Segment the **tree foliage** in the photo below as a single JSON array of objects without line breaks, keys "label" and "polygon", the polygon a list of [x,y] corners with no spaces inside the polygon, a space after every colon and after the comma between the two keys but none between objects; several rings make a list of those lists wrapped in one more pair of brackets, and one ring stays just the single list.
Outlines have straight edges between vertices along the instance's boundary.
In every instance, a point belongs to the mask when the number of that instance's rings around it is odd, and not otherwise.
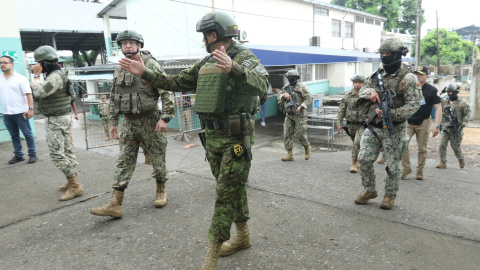
[{"label": "tree foliage", "polygon": [[[416,24],[417,16],[417,10],[418,4],[417,0],[399,0],[400,2],[401,15],[398,20],[397,28],[399,28],[403,29],[402,33],[408,32],[408,33],[412,35],[416,35],[416,31],[417,23]],[[425,18],[422,14],[422,23],[424,23],[425,22]]]},{"label": "tree foliage", "polygon": [[[473,43],[469,41],[465,41],[454,31],[447,32],[445,28],[440,28],[438,32],[440,59],[440,64],[444,65],[467,64],[472,64],[472,55]],[[437,53],[437,30],[432,30],[421,40],[421,63],[425,65],[436,65],[438,56]],[[475,46],[475,59],[478,54],[478,47]]]}]

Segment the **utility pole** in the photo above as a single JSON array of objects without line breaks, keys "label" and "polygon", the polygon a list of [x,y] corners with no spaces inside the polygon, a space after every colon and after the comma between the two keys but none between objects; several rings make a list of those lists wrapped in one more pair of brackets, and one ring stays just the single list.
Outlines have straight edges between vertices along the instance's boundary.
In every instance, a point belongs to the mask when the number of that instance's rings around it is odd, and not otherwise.
[{"label": "utility pole", "polygon": [[438,19],[438,9],[436,12],[437,34],[437,76],[439,75],[440,71],[440,60],[439,43],[439,36]]},{"label": "utility pole", "polygon": [[417,44],[415,52],[416,58],[416,66],[417,68],[420,64],[421,55],[420,57],[421,41],[421,34],[422,14],[422,7],[421,9],[422,0],[416,0],[418,1],[417,6],[417,25],[416,29],[417,35],[417,40],[416,44]]},{"label": "utility pole", "polygon": [[472,63],[471,72],[471,76],[470,80],[473,80],[473,74],[474,66],[476,61],[475,56],[476,39],[477,34],[476,27],[477,26],[473,25],[475,30],[475,32],[473,36],[472,45]]}]

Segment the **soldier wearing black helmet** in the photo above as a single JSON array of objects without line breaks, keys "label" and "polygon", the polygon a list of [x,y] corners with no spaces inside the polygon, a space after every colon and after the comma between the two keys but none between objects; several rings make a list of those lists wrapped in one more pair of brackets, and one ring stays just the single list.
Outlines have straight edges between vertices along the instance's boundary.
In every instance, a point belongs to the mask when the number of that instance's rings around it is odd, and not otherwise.
[{"label": "soldier wearing black helmet", "polygon": [[[64,174],[68,182],[59,189],[66,192],[58,199],[62,201],[72,199],[83,194],[84,190],[77,180],[77,167],[78,163],[73,152],[71,128],[72,128],[72,118],[70,114],[70,107],[75,95],[70,90],[68,77],[66,75],[58,64],[58,55],[55,49],[47,45],[37,48],[34,52],[34,57],[37,64],[33,66],[34,79],[31,84],[34,97],[38,102],[39,111],[46,117],[46,137],[50,151],[50,156],[52,161]],[[44,81],[39,80],[42,73],[44,76]]]},{"label": "soldier wearing black helmet", "polygon": [[306,108],[311,102],[311,95],[309,89],[302,83],[298,81],[300,79],[300,75],[297,70],[293,69],[288,71],[285,76],[289,82],[281,89],[277,95],[278,101],[280,105],[280,109],[285,113],[284,128],[284,146],[287,151],[287,155],[281,158],[282,161],[294,161],[293,150],[293,138],[295,133],[296,133],[300,143],[303,147],[305,151],[305,160],[309,160],[311,153],[311,147],[307,135],[307,113]]},{"label": "soldier wearing black helmet", "polygon": [[[373,102],[372,111],[374,116],[370,124],[365,130],[360,143],[359,162],[361,171],[362,183],[364,191],[354,199],[356,204],[366,204],[369,200],[377,197],[376,184],[373,163],[377,158],[382,147],[386,162],[385,192],[380,208],[388,210],[394,206],[394,200],[397,195],[401,175],[400,160],[409,140],[405,132],[407,119],[419,109],[422,93],[416,77],[406,65],[402,64],[401,59],[408,51],[401,40],[394,38],[383,40],[379,50],[383,67],[367,78],[359,94],[360,98],[369,100]],[[378,75],[383,79],[385,91],[390,92],[393,99],[393,106],[389,110],[393,126],[391,130],[383,128],[381,116],[382,112],[377,106],[380,101]]]},{"label": "soldier wearing black helmet", "polygon": [[[158,87],[176,92],[185,92],[196,90],[196,98],[193,110],[199,115],[202,126],[205,130],[205,142],[208,160],[213,174],[216,180],[216,188],[215,209],[209,233],[210,243],[202,269],[217,269],[218,256],[227,256],[239,250],[250,247],[250,242],[248,226],[249,214],[245,183],[247,182],[251,163],[251,151],[250,146],[253,142],[254,136],[254,121],[252,117],[256,114],[259,102],[258,96],[263,95],[267,92],[268,82],[268,73],[251,51],[231,39],[240,33],[236,22],[229,14],[223,11],[212,11],[203,16],[197,23],[197,32],[203,33],[203,41],[207,50],[210,54],[203,59],[196,62],[192,67],[182,71],[179,75],[171,76],[146,68],[140,58],[136,61],[124,58],[120,60],[121,67],[126,69]],[[230,239],[230,229],[233,222],[237,230],[237,235]]]},{"label": "soldier wearing black helmet", "polygon": [[450,84],[441,92],[447,92],[449,98],[442,99],[441,103],[443,112],[442,119],[440,126],[441,129],[439,150],[440,156],[440,163],[435,167],[438,168],[443,169],[447,168],[446,149],[449,141],[457,159],[458,159],[460,168],[465,168],[465,160],[461,148],[461,144],[463,137],[463,129],[470,118],[470,114],[471,110],[467,100],[458,98],[459,86],[454,84]]},{"label": "soldier wearing black helmet", "polygon": [[[122,217],[122,205],[125,190],[128,186],[136,166],[137,157],[140,145],[144,150],[145,156],[149,155],[153,168],[153,176],[156,180],[156,193],[154,205],[157,209],[167,205],[167,195],[165,189],[165,184],[168,178],[165,160],[167,141],[166,136],[167,124],[174,115],[174,108],[173,93],[168,92],[158,89],[151,84],[118,66],[114,73],[114,78],[110,95],[110,101],[108,111],[110,137],[120,140],[120,152],[116,165],[113,188],[113,194],[109,203],[103,207],[91,209],[91,213],[100,216]],[[143,37],[134,30],[126,30],[118,34],[116,42],[121,48],[123,54],[131,60],[140,57],[148,68],[157,72],[163,73],[162,69],[150,52],[142,49],[144,45]],[[125,117],[121,126],[121,132],[116,131],[121,114]],[[162,102],[162,109],[160,112],[157,104],[160,97]]]},{"label": "soldier wearing black helmet", "polygon": [[350,91],[346,93],[339,106],[337,116],[337,128],[339,133],[343,133],[343,119],[345,118],[347,122],[345,127],[353,143],[352,154],[351,153],[352,161],[350,168],[350,172],[357,173],[359,165],[358,162],[358,156],[360,148],[360,140],[364,131],[363,123],[368,113],[368,108],[370,104],[367,102],[358,102],[359,98],[359,91],[362,87],[366,77],[360,74],[356,74],[350,79],[353,83],[353,87]]}]

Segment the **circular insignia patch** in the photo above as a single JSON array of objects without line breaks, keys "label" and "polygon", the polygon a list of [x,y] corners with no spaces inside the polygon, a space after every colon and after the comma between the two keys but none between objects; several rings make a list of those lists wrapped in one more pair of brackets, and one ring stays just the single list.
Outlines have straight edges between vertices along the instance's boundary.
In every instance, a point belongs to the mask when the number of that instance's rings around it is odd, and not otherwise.
[{"label": "circular insignia patch", "polygon": [[257,65],[254,69],[255,69],[255,71],[261,74],[262,74],[266,73],[266,69],[261,65]]},{"label": "circular insignia patch", "polygon": [[202,21],[206,21],[212,19],[214,15],[213,13],[208,13],[202,17]]},{"label": "circular insignia patch", "polygon": [[241,145],[237,144],[233,147],[234,153],[237,156],[241,156],[243,153],[243,147]]}]

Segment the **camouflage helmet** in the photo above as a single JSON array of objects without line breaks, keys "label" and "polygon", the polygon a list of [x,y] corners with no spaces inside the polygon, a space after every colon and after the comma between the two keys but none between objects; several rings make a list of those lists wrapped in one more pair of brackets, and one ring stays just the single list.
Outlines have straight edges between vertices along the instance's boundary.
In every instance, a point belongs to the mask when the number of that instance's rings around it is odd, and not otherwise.
[{"label": "camouflage helmet", "polygon": [[38,47],[34,52],[34,57],[35,61],[51,60],[55,60],[58,59],[58,55],[56,51],[53,47],[46,45],[45,45]]},{"label": "camouflage helmet", "polygon": [[447,84],[449,85],[445,88],[448,90],[446,90],[447,92],[451,91],[455,92],[459,92],[459,86],[455,84]]},{"label": "camouflage helmet", "polygon": [[365,76],[364,76],[360,74],[355,74],[352,78],[351,76],[351,81],[353,82],[358,81],[360,81],[364,82],[365,80]]},{"label": "camouflage helmet", "polygon": [[293,69],[291,70],[289,70],[286,74],[285,72],[285,77],[298,77],[299,79],[300,75],[297,70]]},{"label": "camouflage helmet", "polygon": [[141,43],[141,47],[144,48],[144,40],[142,36],[137,32],[133,30],[126,30],[122,32],[120,32],[117,36],[116,43],[120,46],[121,46],[120,42],[123,40],[134,40],[140,43]]},{"label": "camouflage helmet", "polygon": [[[404,46],[404,42],[401,40],[397,38],[390,38],[383,41],[382,42],[378,51],[379,53],[388,52],[396,52],[401,51],[407,49],[407,53],[408,51],[408,49]],[[406,55],[406,51],[405,54],[403,55]]]},{"label": "camouflage helmet", "polygon": [[238,26],[234,19],[226,12],[222,11],[213,11],[206,14],[197,22],[196,29],[197,32],[205,32],[211,30],[216,30],[218,34],[219,34],[221,38],[226,37],[233,37],[238,35],[239,31]]}]

